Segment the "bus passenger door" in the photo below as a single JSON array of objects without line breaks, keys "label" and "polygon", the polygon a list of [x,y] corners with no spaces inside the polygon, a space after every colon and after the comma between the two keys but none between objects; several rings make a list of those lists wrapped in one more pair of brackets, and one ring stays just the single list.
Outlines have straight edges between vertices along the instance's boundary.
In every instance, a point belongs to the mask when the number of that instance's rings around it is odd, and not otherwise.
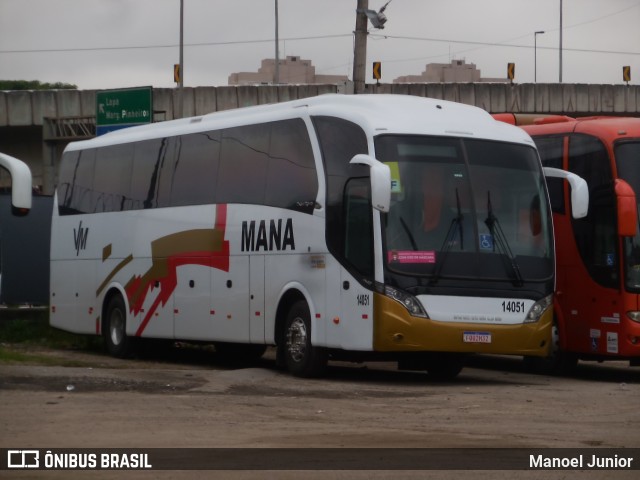
[{"label": "bus passenger door", "polygon": [[265,266],[265,255],[254,255],[249,258],[250,274],[249,285],[250,289],[249,316],[249,326],[250,342],[259,344],[264,343],[265,339]]},{"label": "bus passenger door", "polygon": [[341,307],[342,317],[339,324],[341,328],[341,346],[346,349],[371,350],[373,343],[373,293],[362,286],[354,276],[355,275],[370,279],[374,277],[374,268],[373,223],[372,216],[370,182],[368,177],[351,179],[346,185],[344,201],[345,205],[344,230],[344,258],[351,268],[351,273],[346,268],[341,269]]},{"label": "bus passenger door", "polygon": [[584,267],[581,273],[576,272],[566,289],[566,301],[570,308],[567,333],[567,346],[569,350],[583,353],[598,354],[617,353],[617,341],[614,347],[606,338],[607,332],[619,330],[620,319],[624,314],[623,305],[619,304],[620,278],[619,253],[615,211],[615,199],[612,189],[608,186],[593,188],[590,194],[589,216],[582,220],[573,220],[574,239]]}]

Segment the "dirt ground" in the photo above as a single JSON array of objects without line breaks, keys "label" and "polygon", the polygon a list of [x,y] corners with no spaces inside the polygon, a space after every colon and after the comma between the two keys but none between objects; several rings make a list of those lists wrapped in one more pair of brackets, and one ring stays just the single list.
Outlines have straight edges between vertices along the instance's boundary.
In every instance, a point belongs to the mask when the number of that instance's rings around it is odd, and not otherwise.
[{"label": "dirt ground", "polygon": [[[53,359],[53,365],[13,364],[0,365],[0,448],[230,448],[268,447],[289,448],[308,447],[471,448],[550,447],[583,448],[640,448],[640,370],[620,361],[604,364],[581,363],[574,376],[554,377],[527,373],[520,359],[488,357],[474,358],[455,381],[444,383],[431,382],[425,373],[396,371],[393,364],[332,364],[326,377],[313,380],[294,378],[276,368],[272,351],[256,364],[240,368],[221,364],[212,352],[180,347],[169,352],[168,359],[149,357],[121,361],[96,353],[54,350],[30,352]],[[465,471],[226,471],[82,472],[56,471],[21,472],[0,470],[0,478],[306,478],[317,479],[360,478],[465,478]],[[637,471],[594,472],[564,471],[473,471],[473,479],[496,478],[525,479],[544,478],[637,478]]]}]

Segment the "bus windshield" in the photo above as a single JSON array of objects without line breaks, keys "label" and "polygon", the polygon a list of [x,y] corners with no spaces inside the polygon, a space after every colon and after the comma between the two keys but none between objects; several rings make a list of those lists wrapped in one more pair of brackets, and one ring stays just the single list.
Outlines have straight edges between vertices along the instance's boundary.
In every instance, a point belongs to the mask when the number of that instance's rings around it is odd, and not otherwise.
[{"label": "bus windshield", "polygon": [[552,226],[547,202],[543,175],[534,147],[493,141],[440,137],[383,135],[376,139],[376,157],[390,166],[392,179],[392,203],[384,223],[386,244],[385,259],[387,270],[395,274],[428,277],[432,286],[446,279],[475,279],[506,281],[518,287],[529,281],[548,280],[553,274]]},{"label": "bus windshield", "polygon": [[[615,155],[618,173],[618,177],[626,181],[633,188],[637,198],[640,191],[640,142],[634,141],[632,142],[626,141],[617,144],[615,148]],[[627,289],[631,291],[640,292],[640,232],[637,231],[635,237],[624,237],[625,281]]]}]

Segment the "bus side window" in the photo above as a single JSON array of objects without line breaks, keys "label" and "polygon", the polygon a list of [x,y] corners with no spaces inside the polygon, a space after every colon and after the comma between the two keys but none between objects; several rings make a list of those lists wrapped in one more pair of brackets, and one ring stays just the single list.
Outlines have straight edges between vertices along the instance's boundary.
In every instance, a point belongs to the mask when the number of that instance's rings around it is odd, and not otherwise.
[{"label": "bus side window", "polygon": [[[563,136],[553,136],[551,137],[538,137],[534,139],[540,155],[543,166],[563,169]],[[547,178],[546,181],[550,199],[552,211],[559,214],[565,214],[564,184],[564,180],[559,178]]]},{"label": "bus side window", "polygon": [[220,163],[217,181],[217,203],[264,204],[266,192],[266,178],[268,169],[269,157],[270,125],[267,123],[230,128],[222,130],[221,143]]},{"label": "bus side window", "polygon": [[84,151],[66,153],[63,158],[60,171],[59,183],[61,187],[58,193],[59,211],[60,215],[65,215],[83,213],[93,213],[95,207],[93,190],[94,172],[96,149],[82,150]]},{"label": "bus side window", "polygon": [[177,139],[178,152],[171,191],[171,206],[210,204],[216,202],[216,176],[218,172],[220,153],[220,131],[211,131],[185,135]]},{"label": "bus side window", "polygon": [[271,133],[269,154],[270,156],[267,176],[266,195],[265,204],[272,206],[296,210],[311,214],[314,210],[318,189],[318,183],[314,157],[307,129],[303,120],[299,119],[271,122]]},{"label": "bus side window", "polygon": [[133,156],[134,146],[130,143],[118,145],[113,145],[97,149],[93,185],[93,212],[109,212],[126,210],[130,209],[130,195],[133,164]]},{"label": "bus side window", "polygon": [[367,138],[362,128],[356,124],[342,119],[331,117],[320,116],[312,118],[324,160],[326,181],[327,181],[326,240],[329,250],[340,260],[344,260],[344,235],[343,202],[346,183],[349,178],[369,178],[369,167],[362,165],[355,165],[349,163],[353,156],[360,153],[368,154]]},{"label": "bus side window", "polygon": [[171,186],[174,168],[174,158],[170,146],[176,141],[171,138],[161,138],[139,142],[135,144],[131,189],[131,209],[146,209],[160,207],[166,207],[170,205]]},{"label": "bus side window", "polygon": [[74,171],[78,164],[78,158],[81,153],[77,152],[67,152],[63,155],[60,166],[57,182],[58,209],[60,215],[70,214],[74,213],[71,207],[71,200],[73,188],[74,175]]}]

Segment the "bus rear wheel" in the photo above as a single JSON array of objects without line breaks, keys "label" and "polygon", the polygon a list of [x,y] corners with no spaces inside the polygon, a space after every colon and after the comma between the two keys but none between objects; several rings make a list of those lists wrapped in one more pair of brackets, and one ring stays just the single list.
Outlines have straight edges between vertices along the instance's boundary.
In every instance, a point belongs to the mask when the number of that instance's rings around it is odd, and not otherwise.
[{"label": "bus rear wheel", "polygon": [[299,300],[292,305],[287,314],[285,323],[284,342],[284,353],[286,367],[293,375],[301,377],[316,377],[321,375],[326,369],[328,358],[327,353],[325,349],[313,346],[311,342],[311,322],[309,309],[307,303],[303,300]]},{"label": "bus rear wheel", "polygon": [[105,343],[108,353],[114,357],[123,358],[130,356],[134,350],[134,339],[130,337],[126,334],[126,310],[124,302],[120,295],[115,295],[109,300],[102,326]]}]

